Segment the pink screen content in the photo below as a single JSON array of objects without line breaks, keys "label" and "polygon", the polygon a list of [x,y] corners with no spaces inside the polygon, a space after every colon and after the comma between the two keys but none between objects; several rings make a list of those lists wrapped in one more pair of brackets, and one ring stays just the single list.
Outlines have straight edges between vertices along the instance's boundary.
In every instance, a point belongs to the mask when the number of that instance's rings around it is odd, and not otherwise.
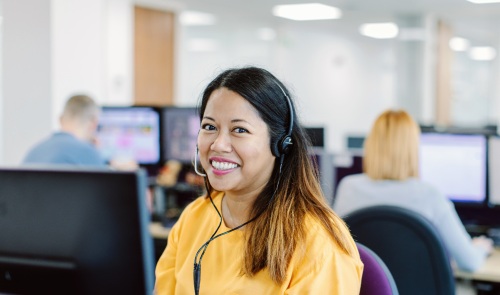
[{"label": "pink screen content", "polygon": [[105,159],[110,160],[133,160],[140,164],[154,164],[158,162],[160,157],[160,133],[159,129],[160,123],[159,115],[153,108],[139,107],[126,107],[122,108],[104,108],[101,115],[97,134],[98,148]]}]

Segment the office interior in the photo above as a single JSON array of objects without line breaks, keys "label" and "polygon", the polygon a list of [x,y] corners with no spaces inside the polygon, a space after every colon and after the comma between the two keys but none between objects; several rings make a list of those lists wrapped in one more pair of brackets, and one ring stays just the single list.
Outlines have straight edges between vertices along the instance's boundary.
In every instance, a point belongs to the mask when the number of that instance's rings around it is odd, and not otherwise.
[{"label": "office interior", "polygon": [[[388,108],[405,108],[426,131],[478,134],[485,137],[485,199],[482,204],[461,204],[459,211],[467,215],[497,212],[495,205],[490,202],[492,175],[500,173],[491,165],[498,132],[496,127],[500,118],[500,66],[498,54],[500,47],[500,3],[480,4],[467,1],[437,0],[405,1],[379,0],[325,0],[320,3],[340,8],[341,14],[339,19],[299,21],[273,16],[273,5],[301,3],[306,1],[150,0],[0,0],[1,31],[0,136],[0,166],[17,166],[31,146],[58,128],[58,116],[66,99],[75,92],[84,92],[92,96],[103,106],[124,107],[135,105],[188,108],[195,106],[204,87],[214,76],[225,68],[249,65],[262,66],[271,71],[289,87],[297,105],[297,112],[307,127],[322,129],[324,142],[315,150],[332,167],[322,172],[326,179],[335,179],[337,173],[359,159],[362,152],[362,140],[378,114]],[[164,21],[160,33],[166,43],[161,60],[150,60],[139,42],[149,42],[149,46],[160,46],[138,33],[141,29],[137,20],[141,18],[146,20],[158,17]],[[373,23],[391,23],[388,36],[369,37],[360,31],[362,26]],[[325,186],[333,200],[334,180]],[[199,192],[183,187],[188,194]],[[161,155],[161,162],[169,160]]]}]

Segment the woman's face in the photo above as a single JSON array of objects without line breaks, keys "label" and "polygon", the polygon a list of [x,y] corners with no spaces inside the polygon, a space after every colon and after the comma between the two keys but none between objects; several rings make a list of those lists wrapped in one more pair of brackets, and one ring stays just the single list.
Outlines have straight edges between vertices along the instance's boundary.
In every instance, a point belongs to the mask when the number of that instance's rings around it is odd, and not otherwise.
[{"label": "woman's face", "polygon": [[226,88],[220,88],[212,92],[208,100],[201,123],[201,128],[198,138],[198,145],[201,163],[213,188],[219,191],[223,191],[227,194],[258,194],[264,187],[270,178],[274,166],[275,158],[272,154],[270,147],[270,139],[267,124],[262,120],[257,111],[251,104],[238,94]]}]

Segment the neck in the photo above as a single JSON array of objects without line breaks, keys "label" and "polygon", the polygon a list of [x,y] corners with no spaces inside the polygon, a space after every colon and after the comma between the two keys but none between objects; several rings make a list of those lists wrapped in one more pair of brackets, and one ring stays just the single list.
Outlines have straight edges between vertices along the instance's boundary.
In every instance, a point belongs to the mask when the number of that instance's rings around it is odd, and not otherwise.
[{"label": "neck", "polygon": [[228,228],[233,228],[238,226],[246,222],[250,219],[250,213],[256,197],[250,198],[233,197],[226,194],[222,200],[222,213],[225,224]]},{"label": "neck", "polygon": [[86,127],[75,125],[77,124],[72,124],[66,123],[61,126],[61,131],[63,131],[71,134],[80,140],[85,141],[90,141],[89,138],[88,133],[85,128]]}]

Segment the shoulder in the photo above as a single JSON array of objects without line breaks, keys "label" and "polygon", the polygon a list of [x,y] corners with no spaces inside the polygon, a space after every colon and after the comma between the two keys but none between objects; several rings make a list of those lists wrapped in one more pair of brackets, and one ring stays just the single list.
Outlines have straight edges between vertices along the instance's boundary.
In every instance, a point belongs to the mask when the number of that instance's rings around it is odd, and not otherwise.
[{"label": "shoulder", "polygon": [[358,294],[363,267],[359,254],[353,240],[346,227],[343,223],[338,224],[340,235],[344,237],[349,246],[353,249],[353,253],[349,254],[342,250],[319,221],[311,217],[306,217],[305,224],[307,229],[306,236],[304,243],[298,246],[291,263],[292,269],[292,280],[289,287],[289,294],[321,294],[325,292],[332,294]]},{"label": "shoulder", "polygon": [[437,188],[429,183],[415,178],[413,178],[407,181],[408,185],[412,187],[414,191],[418,192],[419,196],[422,198],[428,199],[428,202],[438,204],[447,204],[448,200],[444,194]]},{"label": "shoulder", "polygon": [[349,175],[342,178],[338,185],[339,185],[339,189],[341,188],[346,189],[344,188],[349,188],[355,186],[364,185],[370,182],[370,180],[368,176],[364,174],[352,174],[354,175]]},{"label": "shoulder", "polygon": [[[303,246],[306,251],[306,256],[313,253],[313,256],[306,257],[309,259],[314,259],[321,263],[330,259],[338,260],[351,259],[351,258],[360,259],[356,252],[352,258],[349,254],[344,252],[325,228],[321,222],[312,217],[308,216],[305,221],[307,232],[305,241]],[[339,236],[344,238],[348,245],[354,249],[356,247],[351,235],[346,225],[342,221],[340,218],[335,226],[339,231]]]}]

